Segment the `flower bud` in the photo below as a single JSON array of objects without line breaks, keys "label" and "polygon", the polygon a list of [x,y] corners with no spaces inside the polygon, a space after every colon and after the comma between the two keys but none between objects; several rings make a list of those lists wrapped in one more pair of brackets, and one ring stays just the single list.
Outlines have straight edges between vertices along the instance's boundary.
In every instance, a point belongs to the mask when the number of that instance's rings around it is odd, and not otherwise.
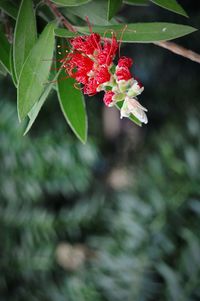
[{"label": "flower bud", "polygon": [[125,99],[125,100],[121,109],[121,119],[124,117],[128,117],[132,114],[140,121],[146,124],[148,121],[145,111],[147,111],[147,109],[140,104],[135,98],[129,98],[128,95]]}]

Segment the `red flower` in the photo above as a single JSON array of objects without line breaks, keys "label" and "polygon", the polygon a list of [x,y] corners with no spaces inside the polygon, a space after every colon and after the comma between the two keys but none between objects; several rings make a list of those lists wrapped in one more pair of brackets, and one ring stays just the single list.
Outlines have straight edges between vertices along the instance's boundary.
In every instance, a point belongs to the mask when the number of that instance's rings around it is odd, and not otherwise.
[{"label": "red flower", "polygon": [[104,39],[104,43],[102,47],[102,50],[98,53],[97,58],[99,64],[104,64],[108,66],[112,63],[115,56],[118,48],[118,44],[116,38],[113,37],[112,40]]},{"label": "red flower", "polygon": [[93,76],[91,76],[86,84],[85,83],[84,90],[84,94],[93,95],[97,93],[98,92],[97,90],[98,86],[104,83],[109,81],[111,76],[111,75],[109,72],[107,67],[106,66],[102,66],[98,68],[96,66],[96,70],[94,67],[91,73],[93,73]]},{"label": "red flower", "polygon": [[[114,59],[118,48],[118,43],[113,34],[112,39],[102,38],[99,34],[93,33],[86,36],[79,36],[70,40],[71,46],[71,51],[61,60],[62,66],[70,77],[75,78],[77,82],[83,84],[83,93],[90,96],[95,95],[98,91],[106,90],[103,99],[106,106],[112,106],[119,101],[124,101],[121,110],[121,117],[129,117],[131,113],[136,116],[141,122],[147,123],[147,118],[145,113],[146,109],[138,102],[136,97],[144,90],[143,85],[135,78],[131,74],[130,69],[133,63],[132,59],[124,56],[119,58],[117,66],[112,63]],[[108,86],[110,90],[106,91]]]},{"label": "red flower", "polygon": [[112,98],[115,94],[115,93],[111,91],[107,91],[104,95],[104,96],[103,100],[106,106],[109,106],[112,102]]},{"label": "red flower", "polygon": [[132,78],[132,76],[130,70],[126,67],[121,67],[117,69],[115,74],[116,74],[118,80],[128,80]]},{"label": "red flower", "polygon": [[97,92],[97,88],[99,84],[97,82],[95,78],[91,78],[84,86],[83,90],[84,94],[86,94],[90,96],[95,95]]},{"label": "red flower", "polygon": [[96,94],[98,86],[110,80],[111,74],[108,69],[112,62],[116,53],[118,47],[118,43],[114,37],[111,39],[107,39],[101,38],[99,34],[93,33],[87,36],[81,36],[71,39],[70,42],[72,46],[72,51],[60,62],[64,63],[63,67],[64,67],[69,76],[75,78],[79,82],[86,86],[84,86],[83,90],[85,94],[92,95]]},{"label": "red flower", "polygon": [[95,77],[98,83],[101,84],[102,84],[109,81],[111,76],[110,72],[109,71],[107,66],[102,66],[98,68],[97,69],[97,70],[95,74]]},{"label": "red flower", "polygon": [[86,71],[84,72],[89,72],[93,66],[93,61],[89,58],[85,56],[84,56],[80,53],[75,52],[73,53],[69,53],[64,63],[64,67],[69,74],[71,76],[75,75],[78,70]]},{"label": "red flower", "polygon": [[74,49],[78,51],[82,52],[88,55],[92,55],[96,49],[101,50],[100,43],[100,35],[95,33],[90,34],[92,35],[84,36],[80,36],[70,40],[70,42]]},{"label": "red flower", "polygon": [[118,62],[118,65],[116,66],[121,67],[125,67],[130,68],[132,66],[133,62],[133,60],[131,58],[123,56],[123,57],[120,58]]},{"label": "red flower", "polygon": [[71,39],[70,42],[73,47],[73,49],[83,53],[87,55],[92,55],[95,61],[96,60],[100,65],[103,64],[109,66],[112,62],[116,54],[117,48],[118,50],[118,45],[117,41],[115,37],[112,37],[112,39],[101,38],[99,34],[93,33],[87,36],[81,36]]},{"label": "red flower", "polygon": [[88,79],[88,73],[92,70],[94,63],[90,58],[79,53],[75,52],[73,53],[69,53],[66,59],[61,60],[64,61],[64,67],[69,76],[75,78],[78,82],[83,84],[87,83]]},{"label": "red flower", "polygon": [[124,56],[119,59],[115,74],[116,74],[118,80],[128,80],[132,78],[132,77],[131,73],[129,69],[132,65],[133,64],[133,60],[130,58]]}]

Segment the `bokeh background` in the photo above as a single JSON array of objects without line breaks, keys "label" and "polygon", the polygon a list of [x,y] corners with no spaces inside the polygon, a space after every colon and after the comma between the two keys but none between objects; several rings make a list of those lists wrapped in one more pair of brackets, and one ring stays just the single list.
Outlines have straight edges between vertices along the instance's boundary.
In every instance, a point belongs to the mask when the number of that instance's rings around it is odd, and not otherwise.
[{"label": "bokeh background", "polygon": [[[9,77],[0,76],[0,250],[0,300],[15,301],[173,301],[191,301],[200,300],[200,127],[200,92],[199,65],[151,44],[130,44],[122,46],[121,53],[134,58],[133,71],[141,80],[146,88],[139,100],[148,108],[149,124],[140,128],[127,120],[119,121],[119,113],[113,109],[105,108],[101,98],[90,97],[86,99],[89,122],[89,137],[87,145],[83,145],[73,136],[62,115],[55,94],[51,94],[29,134],[23,138],[23,126],[18,124],[16,108],[16,91]],[[129,22],[144,21],[165,21],[189,24],[197,28],[200,28],[200,4],[196,0],[181,2],[191,18],[189,20],[152,5],[148,7],[136,7],[124,6],[119,16]],[[200,35],[198,32],[175,41],[188,48],[200,53]]]}]

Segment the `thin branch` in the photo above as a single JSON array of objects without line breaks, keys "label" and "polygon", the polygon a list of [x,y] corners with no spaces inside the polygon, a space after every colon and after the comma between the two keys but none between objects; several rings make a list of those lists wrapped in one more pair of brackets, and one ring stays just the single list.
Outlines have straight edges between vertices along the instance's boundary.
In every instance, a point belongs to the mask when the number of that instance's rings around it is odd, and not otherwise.
[{"label": "thin branch", "polygon": [[52,12],[59,21],[62,22],[63,25],[70,31],[76,33],[77,31],[72,25],[69,21],[68,22],[64,16],[63,16],[57,8],[55,4],[53,4],[50,0],[46,0],[47,5],[48,5]]},{"label": "thin branch", "polygon": [[[195,62],[200,63],[200,54],[176,44],[177,43],[171,42],[166,41],[164,42],[154,42],[154,44],[158,46],[166,49],[178,55],[182,56]],[[72,25],[69,21],[67,21],[65,17],[61,14],[57,8],[50,0],[46,0],[46,1],[50,8],[53,13],[59,21],[63,23],[63,24],[69,31],[74,32],[76,33],[77,31]]]},{"label": "thin branch", "polygon": [[182,56],[195,62],[200,63],[200,54],[199,54],[195,52],[185,48],[173,42],[155,42],[154,44],[158,46],[166,49],[178,55]]}]

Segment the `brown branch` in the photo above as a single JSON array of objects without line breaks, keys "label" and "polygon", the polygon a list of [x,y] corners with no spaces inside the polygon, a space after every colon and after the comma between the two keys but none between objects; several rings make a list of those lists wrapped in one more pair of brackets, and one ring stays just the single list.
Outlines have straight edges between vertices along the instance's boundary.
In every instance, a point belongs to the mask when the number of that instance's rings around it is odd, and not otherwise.
[{"label": "brown branch", "polygon": [[182,56],[195,62],[200,63],[200,54],[199,54],[195,52],[185,48],[173,42],[154,42],[154,44],[158,46],[166,49],[178,55]]},{"label": "brown branch", "polygon": [[76,33],[77,31],[72,25],[69,21],[67,21],[65,17],[62,15],[58,9],[55,4],[53,4],[50,0],[46,0],[47,5],[48,5],[52,12],[59,21],[62,22],[63,25],[70,31]]},{"label": "brown branch", "polygon": [[[166,49],[178,55],[182,56],[195,62],[200,63],[200,54],[185,48],[173,42],[163,41],[165,42],[154,42],[154,44],[158,46]],[[77,31],[72,25],[69,21],[67,21],[65,17],[61,14],[57,8],[50,0],[46,0],[46,1],[50,8],[53,13],[59,21],[63,23],[63,24],[69,31],[73,32],[77,32]]]}]

